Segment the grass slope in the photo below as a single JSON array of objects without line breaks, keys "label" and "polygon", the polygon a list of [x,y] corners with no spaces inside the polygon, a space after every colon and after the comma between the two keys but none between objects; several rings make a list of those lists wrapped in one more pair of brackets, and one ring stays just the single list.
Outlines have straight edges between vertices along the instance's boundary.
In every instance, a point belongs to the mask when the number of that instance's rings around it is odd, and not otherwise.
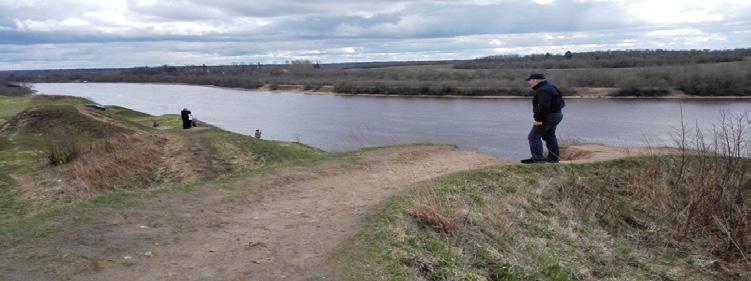
[{"label": "grass slope", "polygon": [[[728,236],[708,223],[691,230],[679,231],[684,225],[677,220],[685,209],[668,207],[672,202],[686,203],[683,187],[670,180],[662,181],[649,173],[667,175],[679,160],[661,157],[646,157],[583,165],[558,165],[506,167],[462,173],[444,178],[420,187],[413,192],[394,199],[372,214],[362,232],[356,237],[347,250],[352,280],[749,280],[748,265],[728,240]],[[740,216],[748,222],[750,160],[744,160],[737,164],[740,169],[736,186],[741,194],[733,199],[733,208],[741,210]],[[690,219],[696,222],[710,216],[730,218],[719,214],[724,201],[706,194],[705,200],[709,202],[702,215],[696,215]],[[734,236],[748,255],[748,227],[740,226]],[[703,191],[695,185],[688,185],[698,193]],[[694,182],[702,181],[699,177],[688,180]],[[697,176],[707,178],[706,174],[697,172]]]},{"label": "grass slope", "polygon": [[[28,97],[0,97],[0,158],[0,248],[6,249],[13,246],[34,241],[101,215],[103,209],[116,209],[143,198],[163,192],[186,192],[205,180],[236,178],[291,163],[295,165],[329,157],[327,153],[300,144],[260,140],[222,130],[209,126],[199,133],[186,132],[180,129],[180,120],[176,115],[154,116],[120,107],[113,106],[104,111],[91,110],[80,106],[91,102],[85,99],[66,97],[32,96]],[[195,154],[191,147],[196,141],[208,149],[204,154],[211,156],[207,165],[224,168],[197,181],[165,176],[160,179],[150,178],[168,169],[192,169],[191,165],[168,167],[165,158],[186,159]],[[47,161],[55,151],[74,149],[73,155],[59,157],[61,162]],[[60,182],[67,183],[66,194],[51,192],[60,189]],[[83,196],[69,196],[72,191],[82,191]],[[168,143],[173,147],[168,156],[164,150]],[[46,197],[36,196],[37,192],[50,195]],[[98,184],[107,187],[90,190]],[[160,127],[153,127],[154,122],[159,123]]]}]

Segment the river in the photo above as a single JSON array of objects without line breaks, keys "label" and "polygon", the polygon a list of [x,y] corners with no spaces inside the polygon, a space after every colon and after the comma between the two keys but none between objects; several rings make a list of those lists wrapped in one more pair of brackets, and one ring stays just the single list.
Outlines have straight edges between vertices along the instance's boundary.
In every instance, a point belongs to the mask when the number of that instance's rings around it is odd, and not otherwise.
[{"label": "river", "polygon": [[[189,108],[198,119],[237,133],[250,135],[257,129],[262,130],[264,139],[297,141],[329,151],[343,151],[369,147],[415,143],[455,144],[462,149],[483,152],[502,159],[520,159],[530,157],[526,136],[531,126],[531,99],[469,99],[347,96],[255,91],[198,86],[157,84],[115,83],[37,83],[32,86],[41,94],[78,96],[87,98],[101,104],[122,106],[153,115],[178,114],[183,107]],[[721,111],[740,113],[751,110],[751,100],[623,100],[601,99],[567,99],[563,121],[558,128],[559,139],[564,142],[579,142],[598,143],[619,146],[658,146],[673,145],[673,135],[681,124],[681,109],[686,123],[692,125],[698,124],[707,132],[717,123]]]}]

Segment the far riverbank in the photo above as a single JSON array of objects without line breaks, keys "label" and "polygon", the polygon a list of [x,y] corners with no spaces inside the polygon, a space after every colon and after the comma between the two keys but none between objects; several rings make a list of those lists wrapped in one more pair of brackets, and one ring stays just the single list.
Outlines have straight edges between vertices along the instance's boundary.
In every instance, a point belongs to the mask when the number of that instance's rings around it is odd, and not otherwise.
[{"label": "far riverbank", "polygon": [[[456,95],[410,95],[368,94],[362,94],[340,93],[336,91],[334,86],[324,86],[315,90],[306,90],[304,85],[272,85],[268,84],[256,89],[213,86],[208,87],[254,91],[261,91],[324,95],[353,96],[384,97],[404,97],[427,98],[471,99],[529,99],[532,95],[494,95],[478,96]],[[612,94],[617,92],[621,88],[606,88],[584,87],[577,87],[575,93],[570,95],[566,95],[565,98],[581,99],[613,99],[617,100],[622,99],[628,100],[637,99],[658,99],[681,100],[732,100],[736,99],[745,100],[751,100],[751,96],[696,96],[688,95],[679,90],[672,89],[670,95],[662,96],[616,96]],[[179,84],[182,85],[191,85],[189,84]]]}]

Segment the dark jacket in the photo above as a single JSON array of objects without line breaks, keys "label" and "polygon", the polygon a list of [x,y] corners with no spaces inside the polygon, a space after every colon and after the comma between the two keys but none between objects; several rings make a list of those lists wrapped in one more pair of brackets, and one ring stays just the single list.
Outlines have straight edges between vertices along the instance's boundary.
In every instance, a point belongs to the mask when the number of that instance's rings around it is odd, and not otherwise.
[{"label": "dark jacket", "polygon": [[190,116],[191,112],[187,110],[182,110],[181,112],[181,116],[182,120],[189,120],[190,118]]},{"label": "dark jacket", "polygon": [[533,88],[534,90],[533,106],[534,118],[537,121],[544,121],[548,114],[561,112],[561,109],[566,105],[559,90],[552,84],[547,81],[542,81]]}]

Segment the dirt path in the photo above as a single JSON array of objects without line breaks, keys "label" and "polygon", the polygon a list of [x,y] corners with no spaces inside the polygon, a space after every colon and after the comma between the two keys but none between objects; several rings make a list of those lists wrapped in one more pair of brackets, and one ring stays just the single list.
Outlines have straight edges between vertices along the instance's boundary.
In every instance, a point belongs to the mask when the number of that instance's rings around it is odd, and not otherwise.
[{"label": "dirt path", "polygon": [[[340,280],[331,269],[339,267],[332,258],[340,244],[357,234],[366,212],[393,195],[426,180],[460,171],[514,163],[499,161],[487,155],[459,150],[450,146],[405,146],[365,151],[353,158],[326,160],[313,166],[278,169],[219,187],[209,186],[190,193],[171,193],[140,202],[135,207],[113,210],[117,214],[104,216],[98,221],[68,230],[51,238],[47,243],[16,250],[54,261],[35,268],[20,269],[10,276],[33,277],[37,280],[318,280]],[[571,163],[598,161],[645,154],[651,150],[618,148],[595,145],[583,145],[575,147],[584,157]]]},{"label": "dirt path", "polygon": [[419,182],[460,171],[496,165],[501,163],[490,156],[464,151],[448,146],[407,146],[367,151],[353,159],[328,160],[311,167],[283,169],[230,184],[229,188],[205,188],[198,192],[160,196],[119,212],[115,218],[107,218],[89,225],[70,230],[52,239],[48,246],[55,249],[54,255],[79,257],[79,264],[44,269],[54,272],[51,279],[100,280],[331,280],[327,259],[337,246],[357,233],[363,216],[370,207]]},{"label": "dirt path", "polygon": [[[206,126],[202,126],[180,131],[182,136],[179,138],[169,138],[169,143],[164,148],[167,161],[173,161],[167,165],[170,169],[170,174],[182,174],[171,178],[177,181],[186,180],[203,180],[215,178],[219,175],[231,171],[230,167],[219,165],[220,161],[216,160],[216,153],[209,143],[205,135],[212,129]],[[89,109],[83,106],[77,106],[76,108],[79,113],[98,121],[129,130],[132,130],[131,125],[125,123],[109,117],[95,110]],[[183,163],[175,163],[179,161]]]},{"label": "dirt path", "polygon": [[182,131],[186,137],[187,145],[187,150],[189,153],[187,161],[189,162],[197,178],[202,180],[211,179],[232,169],[228,167],[224,167],[218,164],[221,162],[216,159],[217,152],[211,146],[205,136],[205,134],[211,130],[207,127],[195,127],[188,130],[184,130]]},{"label": "dirt path", "polygon": [[582,144],[563,148],[563,158],[569,158],[572,160],[562,161],[560,163],[569,164],[578,164],[591,163],[612,160],[628,157],[646,155],[658,155],[673,154],[678,152],[676,149],[660,147],[659,148],[643,147],[616,147],[598,144]]}]

